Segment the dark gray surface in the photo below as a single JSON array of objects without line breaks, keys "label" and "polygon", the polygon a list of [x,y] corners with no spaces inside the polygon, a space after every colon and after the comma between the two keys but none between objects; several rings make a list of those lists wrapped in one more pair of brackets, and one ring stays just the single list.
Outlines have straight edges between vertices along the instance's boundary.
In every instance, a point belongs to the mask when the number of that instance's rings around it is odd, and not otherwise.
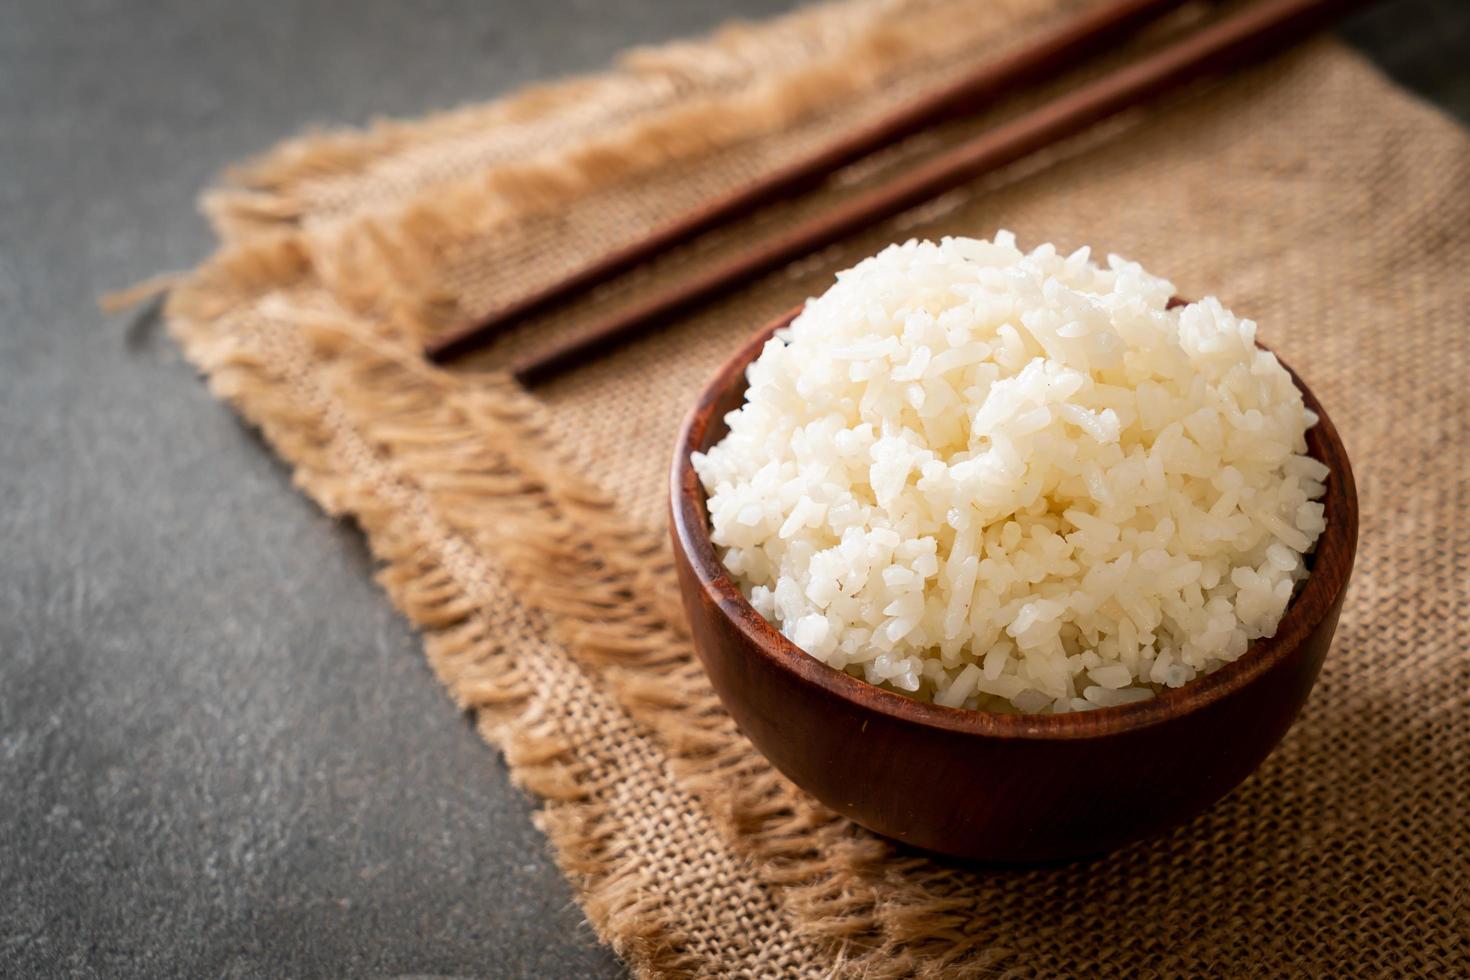
[{"label": "dark gray surface", "polygon": [[[371,563],[354,528],[327,519],[291,488],[288,473],[203,387],[152,323],[105,322],[92,305],[97,293],[203,257],[211,241],[191,201],[219,168],[311,123],[360,123],[375,115],[408,115],[502,92],[523,81],[601,66],[623,46],[703,30],[736,10],[755,16],[794,5],[792,0],[486,3],[482,0],[407,2],[8,0],[0,5],[0,734],[0,975],[258,976],[419,974],[540,977],[617,975],[620,966],[593,943],[502,765],[440,691],[408,630],[370,582]],[[1375,48],[1397,77],[1470,115],[1466,3],[1399,2],[1356,20],[1347,36]]]}]

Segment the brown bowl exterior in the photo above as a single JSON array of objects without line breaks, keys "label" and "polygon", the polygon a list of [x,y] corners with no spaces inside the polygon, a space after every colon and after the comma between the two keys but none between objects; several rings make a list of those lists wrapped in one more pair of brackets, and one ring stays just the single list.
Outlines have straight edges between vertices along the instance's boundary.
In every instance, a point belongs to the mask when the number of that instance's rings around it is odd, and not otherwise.
[{"label": "brown bowl exterior", "polygon": [[676,448],[671,485],[671,532],[677,572],[698,655],[725,707],[752,742],[783,774],[823,803],[873,831],[922,848],[969,859],[997,862],[1037,862],[1098,854],[1179,823],[1226,795],[1259,765],[1286,732],[1309,695],[1335,630],[1355,552],[1358,510],[1352,473],[1337,433],[1314,396],[1293,372],[1307,404],[1321,419],[1308,433],[1309,452],[1332,469],[1325,500],[1327,526],[1314,553],[1312,572],[1272,638],[1257,642],[1241,660],[1148,702],[1067,715],[1007,715],[939,707],[874,687],[804,654],[751,607],[724,569],[710,540],[704,493],[688,459],[724,436],[724,416],[744,402],[744,370],[770,336],[800,312],[793,311],[761,331],[722,368],[687,419]]}]

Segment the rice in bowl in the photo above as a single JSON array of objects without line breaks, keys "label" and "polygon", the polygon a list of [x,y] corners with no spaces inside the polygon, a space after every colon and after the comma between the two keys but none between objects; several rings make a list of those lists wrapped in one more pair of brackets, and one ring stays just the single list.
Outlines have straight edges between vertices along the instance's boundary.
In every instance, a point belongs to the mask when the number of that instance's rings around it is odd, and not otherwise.
[{"label": "rice in bowl", "polygon": [[1172,284],[1114,256],[1101,269],[1084,249],[1064,257],[1048,244],[1023,255],[1004,231],[992,242],[958,238],[893,246],[847,271],[769,343],[749,369],[746,403],[728,417],[730,433],[692,462],[707,492],[712,540],[754,607],[814,658],[881,686],[951,706],[997,711],[1067,711],[1130,703],[1185,683],[1241,656],[1253,639],[1274,634],[1323,525],[1324,465],[1306,455],[1305,431],[1316,421],[1283,366],[1254,343],[1255,323],[1234,316],[1213,299],[1169,310]]}]

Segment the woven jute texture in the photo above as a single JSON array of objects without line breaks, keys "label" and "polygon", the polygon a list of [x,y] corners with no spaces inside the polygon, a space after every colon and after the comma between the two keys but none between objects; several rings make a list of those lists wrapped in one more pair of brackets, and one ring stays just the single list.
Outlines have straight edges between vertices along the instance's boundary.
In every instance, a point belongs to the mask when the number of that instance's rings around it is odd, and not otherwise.
[{"label": "woven jute texture", "polygon": [[[220,252],[172,291],[169,324],[216,391],[261,429],[315,501],[360,524],[381,564],[381,584],[421,631],[430,665],[543,806],[538,818],[594,929],[642,976],[887,976],[1466,975],[1470,970],[1470,436],[1470,137],[1329,40],[1137,114],[837,247],[532,393],[496,371],[508,355],[580,328],[587,318],[791,222],[986,124],[987,118],[950,125],[523,329],[468,365],[446,372],[423,363],[417,345],[434,330],[510,301],[656,224],[1017,43],[1078,5],[1074,0],[856,0],[629,56],[615,70],[428,119],[300,139],[240,168],[204,199],[222,240]],[[901,849],[839,819],[782,780],[733,728],[692,657],[663,536],[664,478],[676,426],[702,381],[740,339],[885,242],[917,235],[989,234],[1001,226],[1036,242],[1122,253],[1173,279],[1182,296],[1220,295],[1310,381],[1342,431],[1357,472],[1363,513],[1357,570],[1334,645],[1309,706],[1279,749],[1231,796],[1179,830],[1095,860],[1039,869],[972,869]],[[1139,45],[1185,28],[1182,17]]]}]

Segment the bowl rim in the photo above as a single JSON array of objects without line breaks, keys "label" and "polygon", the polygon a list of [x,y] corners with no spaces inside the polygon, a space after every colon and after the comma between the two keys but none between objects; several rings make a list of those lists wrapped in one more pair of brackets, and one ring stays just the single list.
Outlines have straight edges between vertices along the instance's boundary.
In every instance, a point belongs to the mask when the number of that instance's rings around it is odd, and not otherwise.
[{"label": "bowl rim", "polygon": [[1065,714],[1007,714],[937,705],[883,689],[821,662],[796,646],[749,604],[718,557],[709,532],[704,490],[690,461],[691,452],[702,449],[708,431],[724,422],[713,415],[716,404],[737,384],[745,384],[745,370],[776,331],[790,324],[804,308],[804,303],[765,324],[726,361],[704,388],[680,427],[670,477],[670,519],[673,539],[710,603],[747,639],[750,649],[785,672],[844,701],[899,722],[968,735],[1033,740],[1062,740],[1113,735],[1161,724],[1221,700],[1253,683],[1289,656],[1338,606],[1352,569],[1357,540],[1358,510],[1355,483],[1345,448],[1326,411],[1298,374],[1282,361],[1318,423],[1307,432],[1308,452],[1330,468],[1324,499],[1326,526],[1313,553],[1313,568],[1300,592],[1293,598],[1274,635],[1254,642],[1246,654],[1212,673],[1143,702]]}]

